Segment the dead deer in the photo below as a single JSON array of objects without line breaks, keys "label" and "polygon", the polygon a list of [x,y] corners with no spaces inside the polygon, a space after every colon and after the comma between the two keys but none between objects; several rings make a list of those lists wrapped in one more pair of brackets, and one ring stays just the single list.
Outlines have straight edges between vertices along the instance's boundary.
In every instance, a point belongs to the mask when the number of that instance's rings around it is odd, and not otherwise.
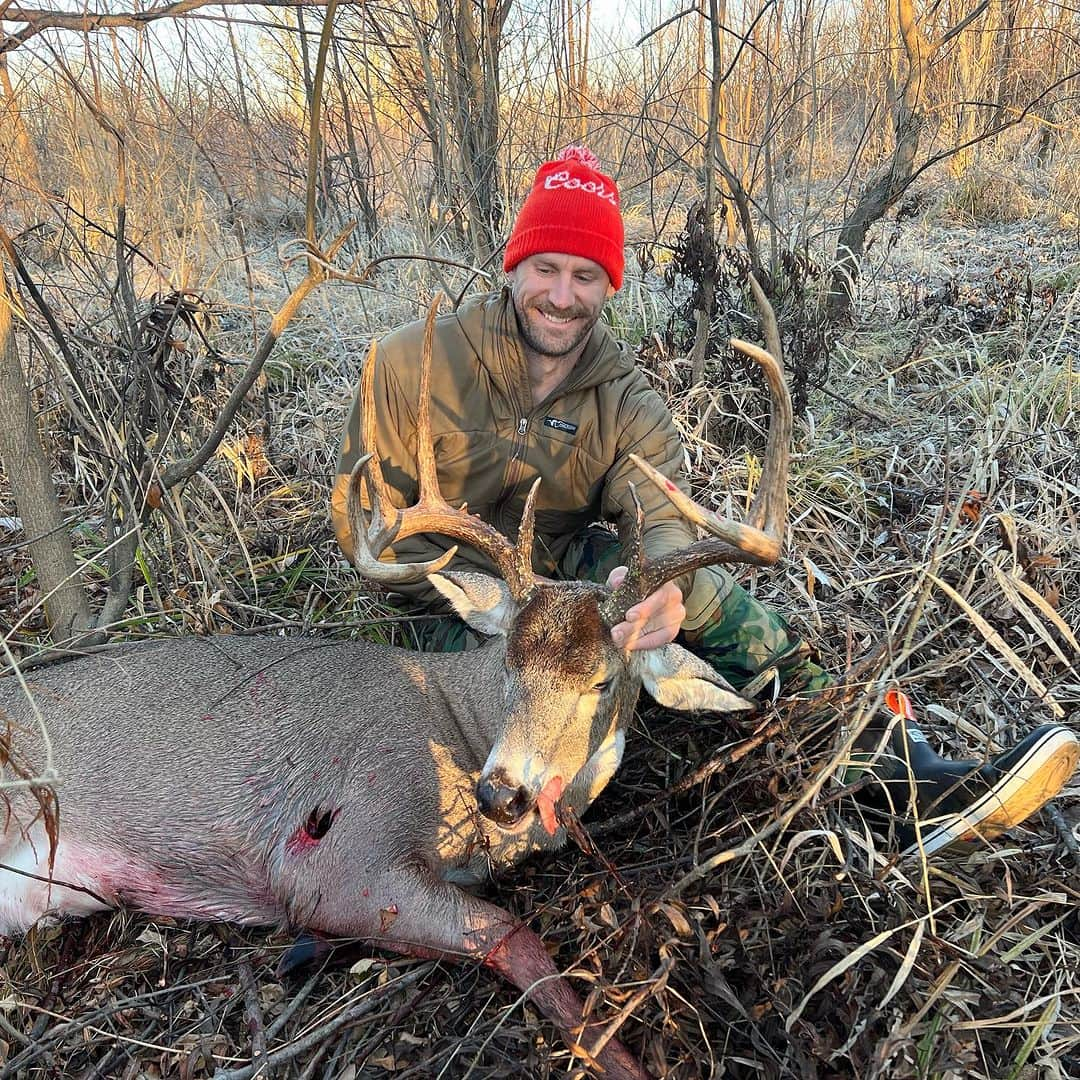
[{"label": "dead deer", "polygon": [[[666,581],[712,563],[776,561],[781,544],[791,411],[781,369],[771,354],[748,344],[733,343],[762,366],[771,386],[771,424],[762,481],[745,525],[716,519],[642,461],[640,467],[709,537],[651,563],[642,557],[640,514],[625,581],[616,589],[591,583],[539,581],[530,569],[535,485],[527,502],[516,545],[464,509],[453,509],[439,494],[427,405],[434,305],[425,337],[418,438],[420,499],[406,510],[393,508],[377,457],[369,453],[353,471],[349,507],[361,574],[384,584],[427,577],[470,625],[491,638],[481,649],[465,654],[423,654],[363,642],[235,636],[158,640],[84,657],[29,677],[29,696],[15,678],[0,682],[0,732],[9,731],[9,759],[42,770],[49,755],[37,721],[48,734],[57,781],[58,835],[54,846],[31,792],[12,787],[0,845],[0,933],[21,932],[40,919],[123,906],[162,916],[301,927],[418,956],[477,959],[515,983],[572,1043],[587,1048],[602,1026],[583,1018],[583,1005],[531,929],[460,887],[566,839],[555,807],[582,813],[615,774],[640,686],[669,708],[723,711],[751,708],[705,663],[674,643],[659,650],[623,652],[608,633],[632,605]],[[379,556],[395,539],[433,530],[489,554],[502,578],[443,570],[453,552],[422,566],[379,562]],[[614,1038],[595,1055],[604,1077],[641,1079],[647,1074]],[[373,347],[363,377],[364,446],[374,448]],[[361,484],[367,484],[371,513],[362,509]]]}]

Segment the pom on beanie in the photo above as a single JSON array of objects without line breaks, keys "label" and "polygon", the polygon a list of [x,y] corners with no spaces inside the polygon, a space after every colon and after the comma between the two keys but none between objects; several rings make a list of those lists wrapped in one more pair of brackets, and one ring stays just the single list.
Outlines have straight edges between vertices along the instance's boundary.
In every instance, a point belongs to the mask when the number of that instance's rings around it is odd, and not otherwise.
[{"label": "pom on beanie", "polygon": [[600,172],[600,161],[586,146],[576,146],[572,145],[565,148],[557,157],[556,161],[564,161],[575,160],[595,171]]},{"label": "pom on beanie", "polygon": [[603,267],[615,289],[621,288],[624,265],[624,232],[616,183],[601,171],[597,157],[584,146],[569,146],[556,159],[541,166],[513,227],[504,258],[504,269],[508,272],[524,259],[538,253],[559,253],[591,259]]}]

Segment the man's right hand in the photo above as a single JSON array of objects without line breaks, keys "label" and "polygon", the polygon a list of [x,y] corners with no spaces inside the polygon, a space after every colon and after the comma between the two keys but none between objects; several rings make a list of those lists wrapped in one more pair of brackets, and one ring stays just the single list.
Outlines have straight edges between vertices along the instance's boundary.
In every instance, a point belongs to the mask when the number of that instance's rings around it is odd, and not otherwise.
[{"label": "man's right hand", "polygon": [[[675,640],[686,614],[681,591],[675,583],[669,581],[660,588],[631,607],[626,613],[624,621],[612,628],[611,634],[615,644],[630,651],[663,647]],[[617,587],[624,579],[628,570],[624,565],[611,570],[607,582],[610,587]]]}]

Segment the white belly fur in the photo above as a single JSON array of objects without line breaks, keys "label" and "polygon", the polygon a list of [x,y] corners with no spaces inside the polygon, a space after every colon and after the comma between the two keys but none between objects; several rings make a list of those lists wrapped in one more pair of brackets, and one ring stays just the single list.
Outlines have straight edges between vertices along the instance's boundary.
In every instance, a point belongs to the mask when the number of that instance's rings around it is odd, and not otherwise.
[{"label": "white belly fur", "polygon": [[26,834],[16,832],[0,850],[0,934],[22,933],[44,916],[85,915],[114,906],[86,870],[89,861],[84,854],[74,859],[62,840],[58,843],[51,871],[49,864],[49,841],[42,822],[36,822]]}]

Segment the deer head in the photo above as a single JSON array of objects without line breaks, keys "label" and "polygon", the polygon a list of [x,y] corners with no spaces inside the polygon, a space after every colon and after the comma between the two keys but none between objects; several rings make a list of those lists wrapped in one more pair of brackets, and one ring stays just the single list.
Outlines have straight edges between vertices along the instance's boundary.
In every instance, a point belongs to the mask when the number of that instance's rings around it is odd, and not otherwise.
[{"label": "deer head", "polygon": [[[666,582],[708,565],[742,562],[766,565],[779,558],[786,512],[785,490],[792,409],[779,362],[771,352],[737,340],[731,343],[762,366],[770,385],[771,419],[762,478],[745,524],[722,519],[692,500],[645,461],[632,460],[687,518],[710,535],[651,562],[643,556],[641,508],[627,551],[628,574],[618,589],[587,582],[551,582],[536,578],[531,561],[537,479],[528,495],[516,544],[463,507],[453,509],[439,493],[428,412],[432,335],[439,298],[428,313],[423,347],[417,422],[419,497],[416,505],[398,510],[392,504],[376,454],[373,394],[376,347],[373,343],[362,378],[362,443],[366,452],[354,468],[347,502],[358,570],[368,578],[389,585],[428,579],[470,626],[492,639],[487,648],[500,650],[500,684],[493,692],[498,732],[476,787],[480,810],[504,829],[528,828],[539,800],[558,801],[564,790],[574,792],[573,805],[587,806],[614,772],[622,755],[623,735],[642,685],[659,704],[675,709],[721,712],[752,709],[709,665],[676,644],[648,651],[628,651],[615,645],[609,633],[631,607]],[[395,540],[425,532],[437,532],[481,550],[497,567],[500,577],[445,570],[457,547],[430,562],[409,564],[381,562],[380,557]],[[766,300],[754,281],[755,294],[766,318],[767,340],[779,338]],[[360,485],[366,484],[370,512],[363,510]]]}]

